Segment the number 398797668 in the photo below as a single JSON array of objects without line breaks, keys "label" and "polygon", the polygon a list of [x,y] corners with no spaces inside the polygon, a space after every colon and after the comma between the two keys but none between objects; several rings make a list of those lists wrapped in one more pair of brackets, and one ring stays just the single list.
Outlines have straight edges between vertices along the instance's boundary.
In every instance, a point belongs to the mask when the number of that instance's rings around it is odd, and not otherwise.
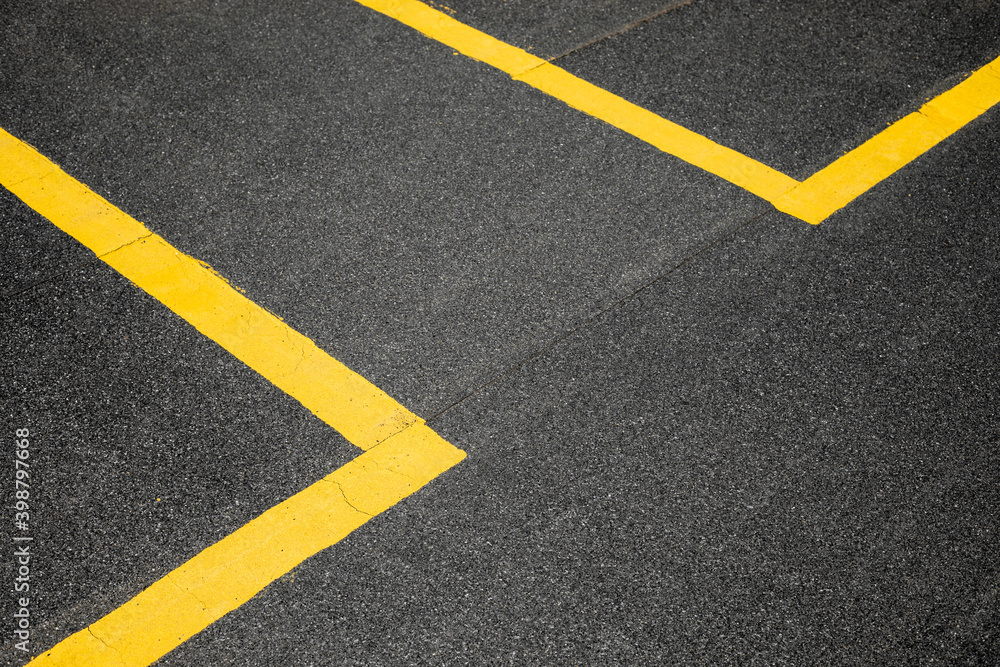
[{"label": "number 398797668", "polygon": [[16,528],[27,532],[29,524],[30,477],[28,459],[30,455],[30,443],[29,438],[30,434],[28,429],[16,429],[15,434],[15,502],[14,506],[15,512],[14,523]]}]

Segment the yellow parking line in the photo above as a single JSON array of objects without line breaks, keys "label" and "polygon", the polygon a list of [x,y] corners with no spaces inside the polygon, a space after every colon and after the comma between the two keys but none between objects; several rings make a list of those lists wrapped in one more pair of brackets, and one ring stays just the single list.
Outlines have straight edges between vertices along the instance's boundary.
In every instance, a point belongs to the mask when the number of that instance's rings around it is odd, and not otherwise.
[{"label": "yellow parking line", "polygon": [[301,403],[365,452],[327,477],[271,509],[174,570],[121,607],[63,641],[30,663],[34,665],[120,665],[145,667],[243,603],[304,560],[335,543],[368,520],[413,493],[464,458],[465,454],[442,439],[418,418],[372,384],[316,347],[314,343],[244,296],[209,267],[184,254],[70,176],[31,147],[0,128],[0,183],[42,215],[95,252],[100,258]]},{"label": "yellow parking line", "polygon": [[796,180],[761,163],[627,101],[525,51],[496,39],[416,0],[356,0],[361,4],[393,18],[474,59],[488,64],[564,102],[570,106],[598,118],[668,153],[718,176],[771,202],[798,184]]},{"label": "yellow parking line", "polygon": [[1000,101],[1000,58],[996,59],[951,90],[934,99],[918,112],[903,118],[872,139],[801,183],[782,173],[732,149],[727,148],[583,80],[523,50],[496,39],[416,0],[355,0],[361,4],[397,20],[475,60],[482,61],[578,109],[635,136],[664,151],[724,179],[772,203],[778,209],[812,224],[818,224]]},{"label": "yellow parking line", "polygon": [[465,454],[446,442],[425,425],[414,426],[361,455],[332,474],[271,509],[188,561],[88,628],[74,634],[28,664],[36,667],[80,665],[90,667],[99,666],[146,667],[226,614],[244,604],[267,585],[313,555],[343,539],[356,528],[409,495],[463,459]]},{"label": "yellow parking line", "polygon": [[95,252],[97,256],[203,333],[295,399],[361,449],[368,449],[413,424],[423,424],[422,420],[358,374],[330,356],[270,312],[249,300],[208,266],[179,251],[69,175],[30,146],[0,128],[0,183],[47,219]]},{"label": "yellow parking line", "polygon": [[865,192],[927,151],[1000,102],[1000,57],[973,73],[959,84],[930,101],[918,111],[908,115],[804,181],[774,202],[776,208],[813,224],[818,224]]}]

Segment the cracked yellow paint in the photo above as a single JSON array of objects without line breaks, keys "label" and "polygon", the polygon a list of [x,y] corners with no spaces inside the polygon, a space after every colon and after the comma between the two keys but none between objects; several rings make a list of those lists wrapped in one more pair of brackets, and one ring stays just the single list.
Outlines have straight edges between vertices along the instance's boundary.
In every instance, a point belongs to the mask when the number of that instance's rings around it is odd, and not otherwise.
[{"label": "cracked yellow paint", "polygon": [[915,114],[909,115],[802,183],[766,165],[663,118],[583,80],[542,59],[459,22],[417,0],[356,0],[360,4],[393,18],[474,59],[490,65],[578,109],[635,136],[664,151],[732,183],[772,203],[778,209],[816,225],[919,156],[1000,101],[1000,58],[996,59],[951,90],[936,98]]},{"label": "cracked yellow paint", "polygon": [[37,667],[61,665],[115,665],[123,667],[146,667],[239,606],[306,559],[337,542],[370,519],[408,496],[463,459],[465,454],[436,435],[428,426],[416,424],[364,453],[336,471],[284,501],[178,567],[125,604],[89,627],[75,634],[29,663]]}]

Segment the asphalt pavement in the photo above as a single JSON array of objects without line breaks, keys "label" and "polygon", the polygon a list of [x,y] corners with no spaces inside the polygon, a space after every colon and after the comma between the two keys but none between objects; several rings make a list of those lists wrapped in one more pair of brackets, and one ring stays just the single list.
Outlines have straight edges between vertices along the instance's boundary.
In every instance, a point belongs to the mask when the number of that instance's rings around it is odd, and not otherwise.
[{"label": "asphalt pavement", "polygon": [[[777,211],[770,203],[354,1],[66,3],[5,0],[0,11],[0,125],[182,251],[206,263],[243,293],[406,406],[468,458],[294,570],[162,658],[163,665],[647,664],[789,665],[996,664],[1000,653],[1000,410],[1000,170],[1000,110],[982,115],[816,227]],[[20,665],[110,613],[190,558],[359,455],[357,447],[7,191],[1,190],[5,424],[31,430],[33,560],[30,653],[19,652],[5,630],[0,664]],[[881,3],[721,2],[534,3],[500,0],[430,5],[466,24],[547,59],[577,76],[798,179],[805,179],[1000,55],[1000,3],[980,0]],[[5,582],[16,577],[16,560],[2,562]]]}]

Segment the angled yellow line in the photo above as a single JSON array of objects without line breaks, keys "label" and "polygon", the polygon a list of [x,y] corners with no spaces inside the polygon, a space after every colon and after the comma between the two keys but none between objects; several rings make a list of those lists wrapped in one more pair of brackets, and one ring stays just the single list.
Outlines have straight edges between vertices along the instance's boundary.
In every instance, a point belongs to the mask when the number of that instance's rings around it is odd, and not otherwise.
[{"label": "angled yellow line", "polygon": [[949,91],[939,96],[915,113],[907,116],[861,146],[801,183],[777,170],[693,132],[583,80],[523,50],[496,39],[416,0],[355,0],[361,4],[397,20],[475,60],[482,61],[578,109],[638,137],[665,152],[708,171],[774,204],[778,209],[816,225],[1000,101],[1000,57]]},{"label": "angled yellow line", "polygon": [[602,120],[666,152],[716,175],[769,201],[773,201],[797,185],[798,181],[761,163],[627,101],[523,50],[505,43],[466,25],[416,0],[356,0],[361,4],[393,18],[470,57],[488,64],[564,102],[570,106]]},{"label": "angled yellow line", "polygon": [[99,666],[146,667],[252,597],[306,559],[346,537],[351,531],[412,493],[464,458],[464,453],[447,443],[425,425],[415,425],[363,454],[320,481],[289,498],[183,564],[110,614],[29,662],[33,667]]},{"label": "angled yellow line", "polygon": [[371,383],[330,356],[270,312],[249,300],[209,267],[184,254],[64,172],[30,146],[0,128],[0,183],[47,219],[95,252],[101,259],[303,405],[355,445],[366,450],[411,425],[424,422]]},{"label": "angled yellow line", "polygon": [[918,111],[908,115],[815,174],[774,202],[776,208],[813,224],[817,224],[963,127],[1000,101],[1000,57],[975,72],[951,89],[934,98]]},{"label": "angled yellow line", "polygon": [[64,172],[30,146],[0,128],[0,183],[47,219],[94,251],[100,258],[298,401],[366,452],[328,476],[271,509],[162,578],[121,607],[32,660],[31,665],[115,665],[145,667],[242,604],[304,560],[334,544],[371,518],[413,493],[464,458],[465,454],[438,436],[422,420],[267,311],[248,300],[209,267],[185,255]]}]

